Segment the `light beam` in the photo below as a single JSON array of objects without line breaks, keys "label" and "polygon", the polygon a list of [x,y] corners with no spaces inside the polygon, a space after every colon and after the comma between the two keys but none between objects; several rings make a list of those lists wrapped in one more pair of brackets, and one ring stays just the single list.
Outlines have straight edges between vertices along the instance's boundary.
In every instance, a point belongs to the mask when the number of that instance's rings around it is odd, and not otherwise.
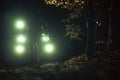
[{"label": "light beam", "polygon": [[47,53],[52,53],[54,50],[54,46],[51,44],[46,44],[44,48]]},{"label": "light beam", "polygon": [[17,20],[15,24],[18,29],[23,29],[25,27],[25,23],[21,20],[18,20],[18,22]]},{"label": "light beam", "polygon": [[26,40],[26,38],[22,35],[21,35],[17,37],[17,41],[20,43],[24,43]]},{"label": "light beam", "polygon": [[18,45],[18,47],[17,45],[15,49],[18,54],[21,54],[25,51],[24,46],[20,45]]},{"label": "light beam", "polygon": [[49,37],[47,35],[43,34],[42,35],[42,41],[44,42],[48,42],[49,41]]}]

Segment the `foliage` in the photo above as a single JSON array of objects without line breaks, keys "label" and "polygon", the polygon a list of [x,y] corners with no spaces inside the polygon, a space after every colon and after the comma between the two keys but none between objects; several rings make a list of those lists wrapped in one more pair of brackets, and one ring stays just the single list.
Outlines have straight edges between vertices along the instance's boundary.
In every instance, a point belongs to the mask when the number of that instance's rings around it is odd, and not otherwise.
[{"label": "foliage", "polygon": [[66,36],[70,36],[71,39],[81,39],[82,35],[85,35],[81,30],[80,26],[79,28],[80,25],[79,25],[70,24],[66,25],[66,32],[67,30]]},{"label": "foliage", "polygon": [[[82,36],[85,34],[81,31],[80,22],[78,23],[76,23],[72,20],[80,18],[82,9],[83,9],[85,1],[84,3],[84,0],[44,0],[46,4],[51,5],[56,5],[54,6],[64,8],[68,10],[69,10],[70,13],[67,19],[63,20],[62,22],[66,24],[65,26],[66,28],[66,36],[68,36],[72,39],[79,39],[80,41],[81,37]],[[73,24],[70,24],[71,23]]]},{"label": "foliage", "polygon": [[60,6],[61,8],[65,8],[71,10],[75,8],[76,7],[83,8],[84,1],[82,0],[43,0],[47,3],[45,4],[54,5],[57,7]]}]

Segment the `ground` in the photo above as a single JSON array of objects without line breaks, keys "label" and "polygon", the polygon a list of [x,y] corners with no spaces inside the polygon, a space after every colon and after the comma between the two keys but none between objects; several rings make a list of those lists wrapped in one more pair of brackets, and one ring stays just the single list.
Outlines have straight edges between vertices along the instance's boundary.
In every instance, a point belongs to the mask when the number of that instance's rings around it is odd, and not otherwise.
[{"label": "ground", "polygon": [[[0,80],[89,80],[87,79],[94,80],[112,80],[116,79],[117,80],[119,77],[120,72],[119,71],[119,66],[120,68],[119,64],[118,66],[119,60],[115,62],[114,61],[115,59],[111,61],[108,57],[108,60],[107,57],[99,59],[100,60],[95,59],[88,61],[85,55],[81,55],[83,56],[77,56],[70,59],[63,61],[65,62],[58,63],[56,62],[52,63],[38,64],[30,66],[26,66],[12,69],[5,67],[1,66],[0,69]],[[117,54],[119,53],[115,53],[113,54]]]}]

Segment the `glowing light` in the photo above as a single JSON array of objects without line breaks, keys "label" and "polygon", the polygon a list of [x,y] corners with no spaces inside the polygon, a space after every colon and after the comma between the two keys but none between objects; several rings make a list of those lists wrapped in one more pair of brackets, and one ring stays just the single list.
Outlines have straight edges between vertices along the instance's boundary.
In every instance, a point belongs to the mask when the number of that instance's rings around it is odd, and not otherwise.
[{"label": "glowing light", "polygon": [[45,36],[44,32],[42,35],[43,36]]},{"label": "glowing light", "polygon": [[42,41],[47,42],[49,41],[49,37],[44,34],[42,34]]},{"label": "glowing light", "polygon": [[17,41],[21,43],[23,43],[27,40],[26,39],[23,35],[21,35],[17,37]]},{"label": "glowing light", "polygon": [[18,47],[17,45],[15,49],[17,53],[22,54],[24,51],[24,47],[22,45],[18,45]]},{"label": "glowing light", "polygon": [[49,53],[53,52],[54,50],[54,46],[51,44],[46,44],[45,47],[44,47],[46,52]]},{"label": "glowing light", "polygon": [[25,23],[21,20],[20,20],[16,22],[16,27],[19,29],[23,29],[25,27]]}]

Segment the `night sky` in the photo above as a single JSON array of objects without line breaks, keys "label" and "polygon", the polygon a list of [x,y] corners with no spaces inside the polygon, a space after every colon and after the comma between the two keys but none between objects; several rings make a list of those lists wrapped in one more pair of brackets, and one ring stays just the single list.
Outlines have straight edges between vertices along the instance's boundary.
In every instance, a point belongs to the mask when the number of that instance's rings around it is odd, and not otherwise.
[{"label": "night sky", "polygon": [[[71,56],[75,56],[81,54],[82,54],[82,50],[84,50],[84,40],[82,41],[77,40],[73,40],[68,37],[64,36],[66,32],[65,33],[65,28],[64,24],[60,23],[60,21],[66,18],[68,18],[67,17],[69,13],[66,9],[62,9],[58,7],[57,8],[53,6],[46,5],[43,1],[44,0],[17,0],[13,1],[7,0],[3,0],[0,2],[1,6],[1,12],[0,19],[1,17],[0,26],[0,36],[1,36],[0,40],[1,44],[0,53],[0,62],[1,64],[14,65],[24,64],[27,62],[26,57],[28,57],[27,52],[25,56],[16,56],[14,53],[13,49],[15,36],[17,31],[16,30],[14,25],[14,21],[18,18],[20,18],[24,20],[29,28],[29,34],[31,42],[31,46],[34,42],[34,41],[38,40],[42,32],[41,30],[41,26],[44,26],[45,29],[48,35],[49,34],[51,36],[52,40],[56,45],[57,46],[57,50],[53,57],[52,58],[53,61],[61,61]],[[114,25],[117,27],[115,28],[112,27],[112,29],[114,34],[112,35],[114,43],[112,47],[113,49],[115,45],[117,45],[116,48],[119,46],[117,42],[119,42],[118,23],[119,23],[117,19],[118,19],[119,19],[118,14],[120,14],[116,12],[117,11],[114,6],[113,9],[113,11],[117,13],[113,14],[112,12],[112,16],[113,23],[112,21],[112,26]],[[114,36],[115,34],[116,36],[116,37]],[[117,23],[116,21],[117,20]]]},{"label": "night sky", "polygon": [[9,1],[5,0],[0,4],[2,4],[1,19],[2,19],[1,24],[2,22],[0,31],[1,39],[1,49],[0,58],[1,64],[10,64],[10,65],[14,64],[16,65],[21,64],[28,60],[25,60],[28,55],[20,57],[19,56],[15,56],[14,51],[13,53],[14,40],[17,30],[15,29],[14,22],[17,18],[20,18],[24,20],[29,28],[29,35],[32,40],[31,39],[31,44],[39,38],[41,33],[42,33],[41,28],[41,26],[44,26],[45,29],[47,34],[49,34],[52,38],[52,42],[56,43],[57,49],[56,53],[54,53],[54,56],[52,60],[57,61],[64,60],[65,58],[69,58],[70,56],[74,56],[79,54],[82,52],[79,50],[83,48],[80,48],[80,45],[83,45],[77,40],[72,40],[68,37],[65,37],[65,26],[61,23],[60,22],[61,20],[66,18],[67,17],[69,12],[67,10],[59,8],[59,7],[57,8],[53,6],[45,5],[45,4],[42,0],[38,0],[32,1],[33,0],[26,1],[28,0],[23,0]]}]

